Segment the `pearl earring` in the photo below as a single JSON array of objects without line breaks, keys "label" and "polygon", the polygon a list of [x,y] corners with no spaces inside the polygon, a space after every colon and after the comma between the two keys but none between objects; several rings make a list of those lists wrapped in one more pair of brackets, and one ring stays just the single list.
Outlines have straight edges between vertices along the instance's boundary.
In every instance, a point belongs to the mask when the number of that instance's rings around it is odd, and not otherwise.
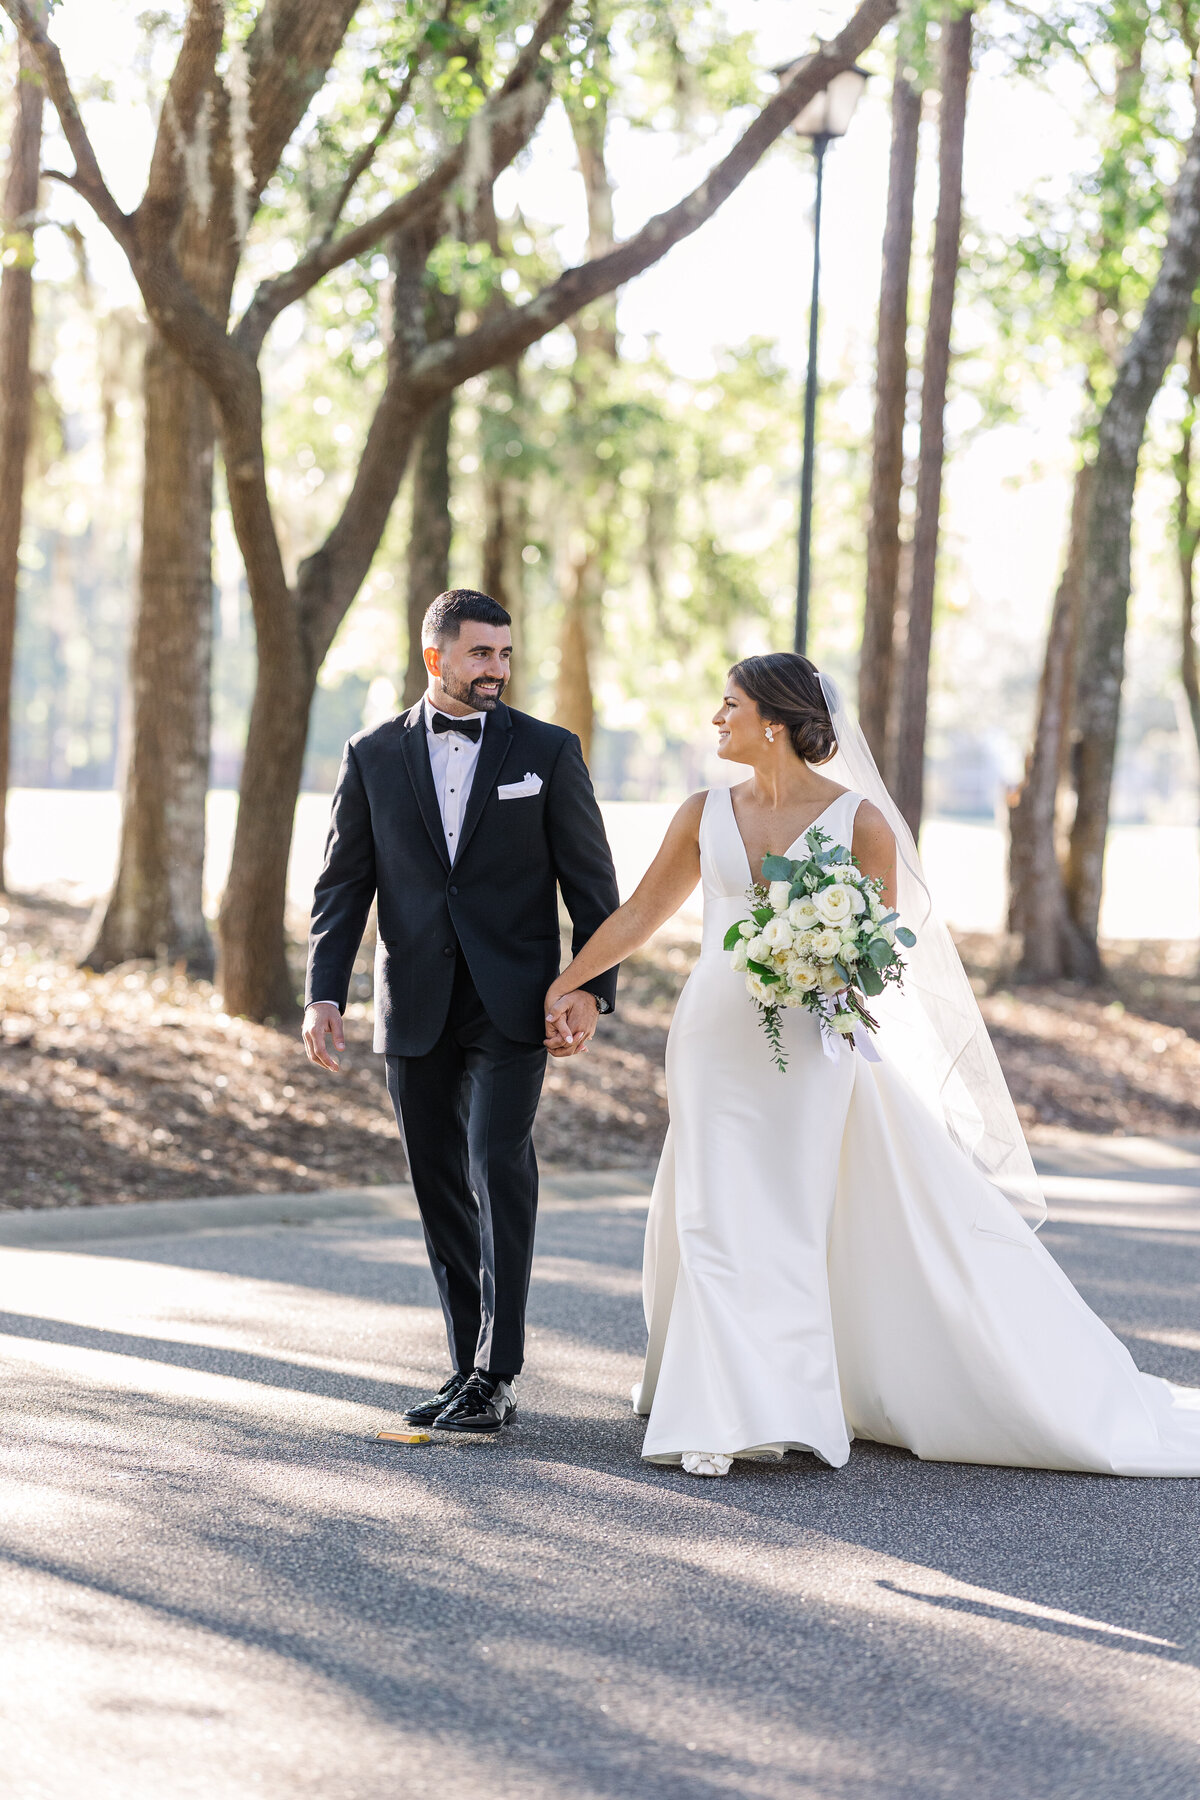
[{"label": "pearl earring", "polygon": [[765,728],[765,736],[768,742],[773,744],[775,740],[774,732],[772,727],[768,725]]}]

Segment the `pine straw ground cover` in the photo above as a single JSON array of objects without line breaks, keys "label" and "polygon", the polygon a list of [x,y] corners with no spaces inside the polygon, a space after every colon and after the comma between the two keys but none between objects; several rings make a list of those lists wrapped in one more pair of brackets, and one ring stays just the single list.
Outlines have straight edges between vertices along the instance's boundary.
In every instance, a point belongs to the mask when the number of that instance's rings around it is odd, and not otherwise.
[{"label": "pine straw ground cover", "polygon": [[[370,1052],[369,956],[356,971],[343,1072],[335,1079],[307,1065],[296,1032],[228,1018],[210,986],[149,965],[131,965],[97,977],[74,967],[87,918],[80,910],[33,896],[0,902],[0,1207],[42,1207],[229,1193],[298,1191],[397,1181],[405,1174],[378,1059]],[[1029,1135],[1051,1137],[1062,1127],[1114,1134],[1179,1136],[1200,1134],[1200,979],[1195,945],[1112,946],[1112,987],[1084,994],[1064,986],[1006,990],[1000,985],[998,944],[970,938],[962,944],[1010,1082]],[[540,1156],[549,1167],[587,1169],[651,1163],[667,1124],[661,1055],[671,1009],[696,949],[682,940],[655,963],[635,959],[623,977],[619,1013],[605,1023],[589,1056],[550,1066],[537,1135]]]}]

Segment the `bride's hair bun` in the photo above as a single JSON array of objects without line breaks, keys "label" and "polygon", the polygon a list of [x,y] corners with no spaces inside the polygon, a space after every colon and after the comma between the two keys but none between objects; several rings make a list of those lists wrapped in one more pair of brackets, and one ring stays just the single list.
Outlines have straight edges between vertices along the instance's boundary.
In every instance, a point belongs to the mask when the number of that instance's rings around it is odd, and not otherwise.
[{"label": "bride's hair bun", "polygon": [[729,676],[756,705],[764,721],[784,725],[797,756],[811,765],[828,761],[837,750],[836,737],[815,667],[806,657],[791,651],[749,657],[734,665]]}]

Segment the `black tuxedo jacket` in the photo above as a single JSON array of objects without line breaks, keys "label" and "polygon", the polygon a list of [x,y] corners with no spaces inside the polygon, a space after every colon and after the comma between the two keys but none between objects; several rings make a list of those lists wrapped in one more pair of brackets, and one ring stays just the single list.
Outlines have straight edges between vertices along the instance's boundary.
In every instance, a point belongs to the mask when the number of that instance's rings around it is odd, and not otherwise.
[{"label": "black tuxedo jacket", "polygon": [[[620,903],[612,858],[577,736],[499,704],[486,720],[453,868],[447,851],[429,758],[422,702],[407,712],[359,734],[346,745],[333,802],[324,866],[315,888],[305,1000],[346,1004],[350,974],[373,899],[378,893],[378,940],[375,964],[375,1051],[417,1057],[433,1049],[447,1018],[457,949],[462,951],[487,1014],[505,1036],[527,1044],[544,1040],[544,995],[561,965],[556,884],[572,918],[575,951]],[[497,787],[522,783],[528,774],[541,777],[538,793],[501,799]],[[616,998],[615,968],[588,986],[610,1008]]]}]

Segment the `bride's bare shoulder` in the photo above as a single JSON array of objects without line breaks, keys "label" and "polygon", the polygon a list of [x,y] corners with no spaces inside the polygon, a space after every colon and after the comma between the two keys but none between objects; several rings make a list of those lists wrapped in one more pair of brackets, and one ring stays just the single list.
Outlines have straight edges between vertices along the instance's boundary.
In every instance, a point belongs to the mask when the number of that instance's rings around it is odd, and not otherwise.
[{"label": "bride's bare shoulder", "polygon": [[690,795],[677,810],[671,821],[670,832],[683,835],[698,837],[701,819],[708,796],[708,790],[701,790]]},{"label": "bride's bare shoulder", "polygon": [[893,833],[880,809],[871,801],[863,799],[858,806],[854,820],[854,846],[857,853],[860,846],[869,854],[873,851],[889,856],[894,849],[895,841]]}]

